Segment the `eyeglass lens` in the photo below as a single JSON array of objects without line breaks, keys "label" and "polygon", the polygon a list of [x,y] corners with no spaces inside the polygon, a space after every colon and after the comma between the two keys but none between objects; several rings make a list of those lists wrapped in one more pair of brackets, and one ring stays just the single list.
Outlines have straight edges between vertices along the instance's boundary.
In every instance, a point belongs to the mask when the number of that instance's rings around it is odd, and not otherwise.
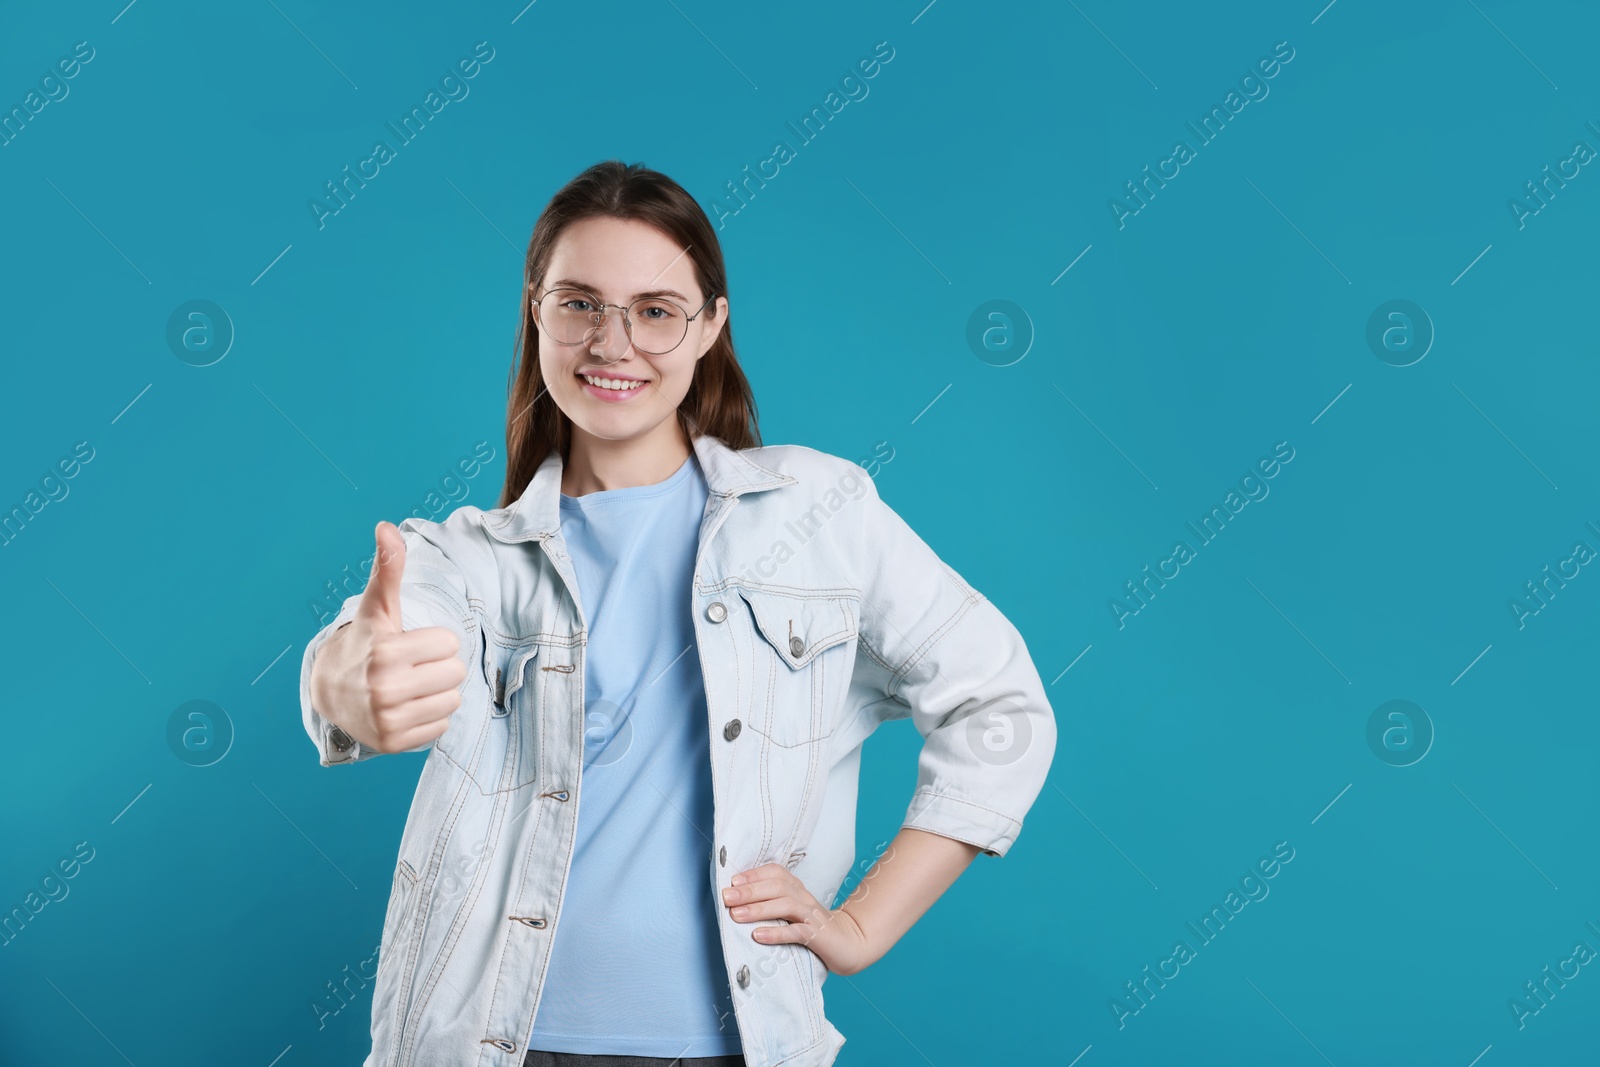
[{"label": "eyeglass lens", "polygon": [[[541,325],[556,341],[563,344],[577,344],[590,342],[603,325],[603,316],[593,298],[578,289],[555,289],[546,293],[538,302]],[[647,354],[663,354],[675,348],[685,337],[687,329],[687,312],[673,301],[659,298],[643,298],[629,305],[627,312],[627,328],[634,347]]]}]

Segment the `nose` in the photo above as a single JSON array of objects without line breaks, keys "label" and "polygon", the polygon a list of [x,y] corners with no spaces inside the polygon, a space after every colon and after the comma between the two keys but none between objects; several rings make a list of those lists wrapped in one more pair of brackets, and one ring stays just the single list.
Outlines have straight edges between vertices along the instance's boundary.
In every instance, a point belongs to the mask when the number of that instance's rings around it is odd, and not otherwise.
[{"label": "nose", "polygon": [[590,352],[608,365],[624,357],[631,348],[631,340],[626,331],[621,308],[607,307],[601,324],[596,330],[589,343]]}]

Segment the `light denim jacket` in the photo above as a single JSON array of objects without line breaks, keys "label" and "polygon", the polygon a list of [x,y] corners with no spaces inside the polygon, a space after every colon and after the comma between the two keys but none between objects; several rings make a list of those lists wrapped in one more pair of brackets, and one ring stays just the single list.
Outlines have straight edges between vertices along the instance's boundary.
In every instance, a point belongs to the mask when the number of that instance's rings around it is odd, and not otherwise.
[{"label": "light denim jacket", "polygon": [[[1057,739],[1053,711],[1020,632],[939,557],[882,500],[861,466],[803,446],[779,445],[735,451],[713,436],[693,441],[710,493],[702,522],[690,602],[707,700],[715,812],[705,853],[737,1028],[749,1067],[821,1067],[833,1063],[845,1038],[823,1014],[824,965],[806,945],[756,943],[750,931],[782,920],[736,923],[719,901],[733,874],[770,862],[783,863],[828,907],[858,860],[854,833],[861,745],[886,720],[910,718],[922,738],[916,785],[903,824],[975,844],[994,857],[1006,854],[1046,779]],[[401,597],[403,626],[454,629],[469,667],[458,709],[428,751],[405,826],[382,932],[367,1067],[521,1067],[560,919],[581,794],[586,626],[576,600],[574,569],[559,532],[560,454],[552,452],[514,505],[489,511],[463,505],[440,523],[411,518],[399,525],[407,549]],[[309,671],[321,642],[351,618],[360,597],[351,597],[304,651],[300,690],[304,724],[325,765],[359,762],[377,754],[336,729],[310,704]]]}]

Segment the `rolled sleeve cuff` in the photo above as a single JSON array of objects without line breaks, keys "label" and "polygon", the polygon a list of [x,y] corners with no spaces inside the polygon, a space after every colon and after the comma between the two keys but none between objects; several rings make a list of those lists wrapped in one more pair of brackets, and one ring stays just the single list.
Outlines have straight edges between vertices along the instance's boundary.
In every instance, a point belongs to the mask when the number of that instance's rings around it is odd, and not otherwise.
[{"label": "rolled sleeve cuff", "polygon": [[1021,821],[979,804],[923,789],[914,793],[902,826],[934,833],[978,846],[987,854],[999,857],[1005,855],[1021,829]]},{"label": "rolled sleeve cuff", "polygon": [[372,754],[340,729],[324,720],[318,742],[321,765],[328,766],[344,763],[356,762]]}]

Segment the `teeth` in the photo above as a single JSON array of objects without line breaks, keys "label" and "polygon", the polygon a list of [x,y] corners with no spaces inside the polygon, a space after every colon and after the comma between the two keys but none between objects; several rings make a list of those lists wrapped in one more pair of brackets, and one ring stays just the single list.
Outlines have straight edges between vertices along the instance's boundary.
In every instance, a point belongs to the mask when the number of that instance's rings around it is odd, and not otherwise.
[{"label": "teeth", "polygon": [[581,375],[586,382],[601,388],[624,391],[642,386],[643,382],[603,378],[586,375]]}]

